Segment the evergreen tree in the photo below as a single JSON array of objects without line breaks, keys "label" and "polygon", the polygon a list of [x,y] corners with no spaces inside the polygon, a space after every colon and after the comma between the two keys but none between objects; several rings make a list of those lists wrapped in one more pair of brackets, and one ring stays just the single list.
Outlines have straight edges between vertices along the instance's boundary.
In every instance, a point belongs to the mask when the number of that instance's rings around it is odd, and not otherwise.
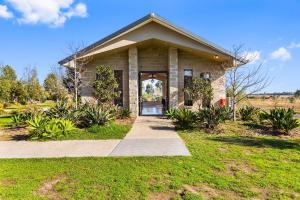
[{"label": "evergreen tree", "polygon": [[116,78],[114,76],[112,68],[108,66],[99,66],[96,68],[97,72],[97,76],[96,80],[92,83],[94,90],[94,95],[96,99],[97,99],[99,103],[112,103],[114,99],[120,95],[120,92],[116,92],[118,85]]}]

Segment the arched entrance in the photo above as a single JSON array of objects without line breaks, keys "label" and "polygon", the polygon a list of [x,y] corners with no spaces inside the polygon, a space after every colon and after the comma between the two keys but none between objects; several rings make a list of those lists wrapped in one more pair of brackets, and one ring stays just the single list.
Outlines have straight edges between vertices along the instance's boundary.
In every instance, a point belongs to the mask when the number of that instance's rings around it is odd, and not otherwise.
[{"label": "arched entrance", "polygon": [[164,113],[168,108],[168,73],[166,72],[146,71],[144,72],[140,72],[139,75],[139,115],[163,115]]}]

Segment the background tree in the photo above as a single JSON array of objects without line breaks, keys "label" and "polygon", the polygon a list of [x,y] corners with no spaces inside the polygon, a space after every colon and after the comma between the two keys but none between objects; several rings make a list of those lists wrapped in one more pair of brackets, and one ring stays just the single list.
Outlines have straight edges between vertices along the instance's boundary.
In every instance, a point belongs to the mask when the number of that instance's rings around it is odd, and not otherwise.
[{"label": "background tree", "polygon": [[257,65],[251,64],[253,65],[246,65],[255,59],[255,56],[250,56],[250,54],[244,51],[242,45],[232,47],[233,49],[232,53],[233,60],[222,63],[222,67],[225,69],[231,69],[227,73],[227,79],[226,85],[227,93],[231,100],[233,112],[233,118],[236,122],[236,112],[238,103],[250,95],[258,92],[264,89],[270,84],[270,80],[266,73],[262,71],[263,63]]},{"label": "background tree", "polygon": [[154,88],[152,84],[148,83],[146,86],[145,92],[150,95],[153,96],[154,92]]},{"label": "background tree", "polygon": [[14,99],[12,95],[12,91],[15,86],[17,77],[15,71],[11,66],[7,65],[5,66],[0,67],[0,100],[1,100],[5,102],[12,102]]},{"label": "background tree", "polygon": [[45,99],[45,94],[43,89],[39,82],[38,78],[37,77],[37,70],[34,68],[30,67],[26,67],[25,69],[24,76],[23,74],[24,79],[25,89],[28,95],[28,98],[31,100],[35,100],[39,101]]},{"label": "background tree", "polygon": [[94,95],[98,102],[99,103],[109,104],[113,102],[114,98],[118,97],[120,96],[120,92],[115,92],[118,88],[118,84],[116,79],[114,76],[112,68],[109,66],[105,66],[101,65],[96,68],[96,72],[97,76],[96,80],[92,82],[92,85],[94,89]]},{"label": "background tree", "polygon": [[62,85],[62,84],[59,79],[55,73],[49,73],[44,81],[44,87],[45,91],[49,94],[49,99],[56,101],[58,100],[62,100],[66,98],[67,94],[67,93]]},{"label": "background tree", "polygon": [[16,81],[16,82],[13,87],[11,91],[11,93],[12,99],[13,99],[18,102],[22,104],[26,104],[29,98],[28,94],[26,90],[25,86],[22,81]]},{"label": "background tree", "polygon": [[12,69],[14,68],[8,65],[5,66],[1,67],[0,68],[0,79],[2,79],[14,81],[17,79],[17,76],[14,69]]},{"label": "background tree", "polygon": [[296,92],[294,93],[294,97],[297,98],[299,98],[300,96],[300,89],[296,90]]},{"label": "background tree", "polygon": [[83,72],[83,68],[90,62],[92,61],[92,57],[91,56],[81,57],[82,53],[81,51],[84,47],[85,46],[83,43],[79,43],[75,44],[76,43],[70,43],[68,46],[68,50],[70,53],[73,60],[74,65],[69,68],[65,69],[67,70],[66,75],[63,80],[63,84],[71,94],[73,94],[76,109],[78,106],[78,97],[80,96],[81,84],[81,78],[80,74]]},{"label": "background tree", "polygon": [[159,89],[160,90],[162,90],[162,81],[159,80],[155,83],[155,87]]}]

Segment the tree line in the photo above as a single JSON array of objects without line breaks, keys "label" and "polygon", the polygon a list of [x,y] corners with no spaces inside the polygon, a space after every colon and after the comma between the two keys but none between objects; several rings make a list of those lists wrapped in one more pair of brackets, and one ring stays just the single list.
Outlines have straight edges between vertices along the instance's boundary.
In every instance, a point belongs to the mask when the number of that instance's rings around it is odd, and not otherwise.
[{"label": "tree line", "polygon": [[55,101],[67,98],[68,94],[68,87],[64,86],[64,82],[66,83],[68,78],[68,74],[64,77],[59,75],[54,72],[49,73],[45,79],[43,85],[41,85],[38,79],[38,74],[36,68],[27,67],[22,78],[17,77],[15,69],[9,65],[0,66],[0,102],[4,103],[8,103],[17,102],[23,104],[30,102],[38,101],[53,100]]}]

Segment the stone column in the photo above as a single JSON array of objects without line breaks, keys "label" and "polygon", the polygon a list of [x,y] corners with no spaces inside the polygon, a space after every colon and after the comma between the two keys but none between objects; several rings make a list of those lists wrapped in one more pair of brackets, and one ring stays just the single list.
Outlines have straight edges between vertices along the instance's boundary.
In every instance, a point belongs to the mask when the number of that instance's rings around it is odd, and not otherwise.
[{"label": "stone column", "polygon": [[176,48],[170,47],[168,53],[168,57],[169,81],[169,107],[172,108],[177,108],[178,106],[178,49]]},{"label": "stone column", "polygon": [[131,47],[128,52],[129,64],[129,108],[131,111],[133,116],[137,116],[138,114],[138,54],[137,47]]}]

